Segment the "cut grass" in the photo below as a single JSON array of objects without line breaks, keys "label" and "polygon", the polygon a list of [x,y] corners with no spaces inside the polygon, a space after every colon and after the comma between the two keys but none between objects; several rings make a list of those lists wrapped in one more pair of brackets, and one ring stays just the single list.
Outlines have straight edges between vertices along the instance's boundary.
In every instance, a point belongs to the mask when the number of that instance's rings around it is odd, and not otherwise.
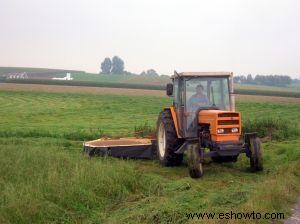
[{"label": "cut grass", "polygon": [[[294,203],[300,194],[300,140],[276,141],[263,143],[264,151],[265,170],[260,173],[249,173],[249,159],[242,155],[236,164],[216,164],[206,161],[204,178],[198,180],[189,179],[186,163],[180,167],[162,168],[157,161],[142,161],[124,160],[105,157],[88,158],[80,152],[82,148],[82,139],[93,139],[102,135],[117,136],[134,136],[134,131],[154,128],[159,111],[170,103],[168,98],[152,97],[140,97],[22,92],[10,92],[0,91],[0,223],[125,223],[184,223],[189,221],[186,217],[185,212],[241,212],[283,212],[288,215],[290,203]],[[278,119],[283,118],[299,123],[300,104],[250,103],[240,102],[236,104],[244,119],[271,117]],[[267,223],[266,219],[261,221]]]},{"label": "cut grass", "polygon": [[[38,139],[36,143],[31,143],[37,139],[24,140],[20,139],[16,140],[12,139],[1,139],[0,161],[1,167],[1,188],[0,219],[13,223],[30,223],[37,222],[42,223],[54,221],[55,222],[68,222],[72,223],[89,219],[91,221],[100,221],[105,218],[107,209],[118,204],[130,195],[135,194],[142,194],[146,196],[158,195],[157,182],[153,179],[149,179],[141,173],[134,169],[131,163],[129,162],[108,158],[89,160],[79,153],[78,143],[75,148],[72,144],[65,146],[70,142],[64,141],[58,141],[54,139]],[[67,152],[71,150],[75,150],[72,152]]]},{"label": "cut grass", "polygon": [[300,163],[300,140],[268,143],[264,144],[265,154],[265,171],[261,173],[252,173],[248,171],[249,161],[243,154],[236,164],[221,164],[205,163],[205,176],[200,180],[194,180],[188,177],[187,169],[185,165],[175,168],[161,168],[157,161],[130,161],[104,157],[89,159],[78,152],[81,148],[80,143],[48,138],[0,138],[0,145],[0,187],[0,222],[5,223],[42,223],[55,222],[72,223],[76,222],[109,223],[183,223],[188,221],[184,213],[197,212],[264,212],[283,212],[287,217],[289,204],[295,202],[296,196],[300,194]]}]

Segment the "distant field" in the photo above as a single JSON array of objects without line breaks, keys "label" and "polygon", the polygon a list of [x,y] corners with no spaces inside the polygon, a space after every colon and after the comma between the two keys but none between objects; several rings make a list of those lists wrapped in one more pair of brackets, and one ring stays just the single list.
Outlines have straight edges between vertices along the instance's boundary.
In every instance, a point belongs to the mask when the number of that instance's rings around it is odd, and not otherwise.
[{"label": "distant field", "polygon": [[[86,86],[99,87],[122,88],[140,89],[155,90],[164,90],[165,86],[160,85],[146,84],[133,83],[127,82],[129,83],[115,82],[105,82],[107,83],[102,82],[80,81],[70,81],[50,80],[46,80],[24,79],[2,80],[0,82],[9,83],[35,84],[54,85],[77,86]],[[300,98],[300,91],[280,91],[274,90],[252,89],[243,89],[235,88],[235,94],[250,95],[272,96],[289,97]]]},{"label": "distant field", "polygon": [[49,80],[28,79],[0,79],[0,83],[10,83],[31,84],[35,84],[52,85],[73,86],[80,86],[97,87],[101,87],[122,88],[142,89],[155,90],[161,90],[165,89],[165,86],[148,84],[125,83],[113,82],[99,82],[83,81],[79,81],[71,80],[73,81],[57,80],[53,80],[47,79]]},{"label": "distant field", "polygon": [[74,79],[74,81],[87,81],[95,83],[114,83],[135,84],[149,85],[156,86],[164,86],[169,82],[171,81],[170,78],[162,77],[148,77],[136,75],[112,75],[98,74],[82,73],[78,73],[73,75]]},{"label": "distant field", "polygon": [[[0,84],[0,90],[21,91],[49,92],[58,93],[83,93],[92,94],[113,95],[136,96],[153,96],[166,97],[166,94],[164,90],[158,90],[136,89],[117,88],[101,87],[79,86],[48,85],[34,84],[24,84],[8,83]],[[249,95],[240,95],[236,94],[237,101],[241,101],[264,102],[269,102],[292,103],[300,103],[300,98],[288,97],[269,96]]]},{"label": "distant field", "polygon": [[119,83],[123,81],[128,79],[128,76],[122,75],[103,75],[88,73],[74,73],[76,74],[72,74],[72,76],[74,79],[74,81],[80,81],[98,83]]},{"label": "distant field", "polygon": [[300,86],[298,87],[280,87],[272,86],[254,85],[247,85],[235,84],[235,88],[237,89],[246,90],[262,90],[269,91],[286,92],[300,92]]},{"label": "distant field", "polygon": [[[290,213],[290,207],[300,195],[300,141],[296,138],[278,142],[263,142],[265,163],[265,170],[260,173],[249,173],[249,161],[243,154],[235,164],[216,164],[205,161],[205,176],[200,181],[189,178],[186,166],[163,168],[156,161],[123,160],[106,157],[89,159],[82,154],[82,141],[103,136],[132,136],[136,125],[147,124],[154,126],[159,112],[163,107],[170,105],[167,97],[141,96],[100,95],[72,93],[49,93],[22,91],[5,91],[0,89],[0,210],[0,223],[174,223],[189,223],[185,213],[204,212],[283,212],[286,218]],[[242,112],[243,119],[258,119],[270,117],[291,120],[299,124],[300,104],[291,103],[279,104],[272,102],[243,102],[237,101],[237,109]],[[221,223],[216,220],[205,220],[204,223]],[[269,223],[264,219],[262,223]]]},{"label": "distant field", "polygon": [[[119,88],[100,87],[82,86],[75,86],[53,85],[31,84],[4,83],[0,85],[0,90],[21,91],[47,92],[60,93],[83,93],[92,94],[113,95],[136,96],[155,96],[166,97],[166,94],[164,90],[153,90],[141,89]],[[299,98],[295,98],[296,100]],[[299,101],[300,103],[300,98]]]}]

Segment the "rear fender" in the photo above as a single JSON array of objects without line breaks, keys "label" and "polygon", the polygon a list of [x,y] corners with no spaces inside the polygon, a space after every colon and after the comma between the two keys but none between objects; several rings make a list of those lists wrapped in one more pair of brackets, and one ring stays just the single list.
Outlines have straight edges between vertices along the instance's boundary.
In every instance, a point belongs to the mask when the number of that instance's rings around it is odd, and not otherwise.
[{"label": "rear fender", "polygon": [[166,108],[163,109],[166,110],[170,111],[174,125],[176,131],[177,137],[178,138],[182,138],[182,137],[179,133],[178,122],[175,109],[173,106]]}]

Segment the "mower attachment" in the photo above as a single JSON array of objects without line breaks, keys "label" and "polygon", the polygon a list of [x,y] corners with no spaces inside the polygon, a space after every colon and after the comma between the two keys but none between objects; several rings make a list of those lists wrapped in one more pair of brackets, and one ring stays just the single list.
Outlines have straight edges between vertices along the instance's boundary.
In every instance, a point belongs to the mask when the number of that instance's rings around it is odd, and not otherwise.
[{"label": "mower attachment", "polygon": [[87,153],[89,156],[93,156],[97,155],[102,156],[110,156],[120,158],[143,159],[150,159],[154,158],[155,152],[155,141],[151,139],[147,139],[125,138],[121,138],[119,139],[99,139],[91,141],[84,142],[83,147],[83,152]]}]

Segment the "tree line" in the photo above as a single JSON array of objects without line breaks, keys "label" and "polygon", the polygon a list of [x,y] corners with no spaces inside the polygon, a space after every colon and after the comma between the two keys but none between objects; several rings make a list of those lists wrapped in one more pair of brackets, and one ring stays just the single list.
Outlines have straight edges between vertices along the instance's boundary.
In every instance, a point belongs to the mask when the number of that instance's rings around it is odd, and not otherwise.
[{"label": "tree line", "polygon": [[235,83],[244,84],[263,85],[271,86],[275,86],[284,87],[289,85],[292,83],[292,79],[289,76],[285,75],[257,75],[254,77],[250,74],[246,76],[242,75],[238,76],[234,76],[233,80]]},{"label": "tree line", "polygon": [[[100,70],[100,74],[112,74],[112,75],[116,74],[133,75],[138,75],[124,70],[125,66],[125,64],[123,60],[118,56],[114,56],[111,60],[108,56],[102,62],[100,66],[101,72]],[[145,71],[143,71],[139,74],[142,76],[154,77],[158,77],[160,75],[153,69],[149,69]]]}]

